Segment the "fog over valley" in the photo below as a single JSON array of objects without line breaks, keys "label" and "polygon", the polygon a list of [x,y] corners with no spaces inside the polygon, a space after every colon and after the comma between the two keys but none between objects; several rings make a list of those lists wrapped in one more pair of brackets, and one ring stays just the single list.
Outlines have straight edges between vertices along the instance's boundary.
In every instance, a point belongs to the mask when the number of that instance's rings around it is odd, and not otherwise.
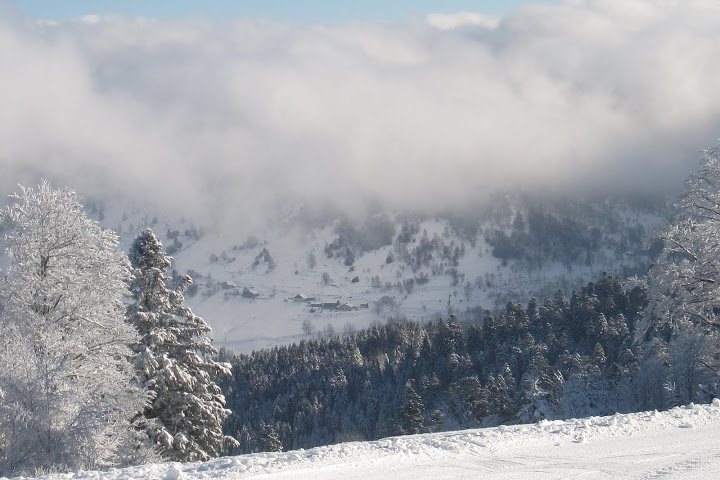
[{"label": "fog over valley", "polygon": [[295,24],[245,19],[219,21],[197,18],[169,21],[108,15],[51,23],[22,15],[9,3],[0,3],[0,64],[5,65],[0,82],[0,127],[5,134],[0,146],[0,192],[12,193],[18,183],[33,184],[43,177],[59,185],[70,185],[86,196],[130,199],[153,210],[174,211],[203,222],[250,229],[282,202],[329,205],[354,214],[372,204],[398,210],[455,209],[477,201],[496,189],[521,187],[525,190],[676,192],[698,163],[700,149],[713,145],[720,129],[720,92],[716,87],[720,43],[712,41],[720,27],[720,8],[712,1],[661,2],[640,0],[617,2],[587,0],[522,7],[498,19],[471,13],[410,18],[400,23]]}]

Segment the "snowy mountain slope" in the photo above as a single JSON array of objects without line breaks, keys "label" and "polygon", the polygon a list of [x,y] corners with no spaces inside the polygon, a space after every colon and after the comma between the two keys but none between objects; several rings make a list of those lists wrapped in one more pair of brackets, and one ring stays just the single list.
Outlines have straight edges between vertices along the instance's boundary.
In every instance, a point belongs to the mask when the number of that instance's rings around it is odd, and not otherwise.
[{"label": "snowy mountain slope", "polygon": [[[128,245],[141,228],[153,227],[174,259],[178,274],[190,273],[197,286],[186,294],[188,304],[214,328],[216,344],[240,352],[293,342],[315,335],[330,335],[360,329],[392,317],[423,321],[453,313],[470,320],[482,314],[483,309],[502,309],[509,300],[525,303],[534,296],[543,301],[561,288],[569,294],[579,286],[597,279],[604,271],[621,276],[645,269],[651,260],[645,253],[646,239],[665,223],[661,209],[640,209],[621,200],[585,201],[574,205],[540,204],[505,196],[490,207],[464,216],[448,214],[433,216],[381,213],[360,221],[330,216],[320,221],[291,217],[271,222],[261,231],[241,233],[195,225],[189,221],[129,212],[117,207],[104,209],[103,224],[120,232],[122,245]],[[346,302],[358,310],[340,311],[291,301],[299,293],[314,298],[316,303]],[[258,298],[243,298],[245,287],[258,292]]]},{"label": "snowy mountain slope", "polygon": [[[139,207],[117,201],[88,200],[85,207],[91,217],[119,234],[121,248],[127,250],[134,237],[144,228],[152,228],[163,242],[178,276],[190,274],[196,284],[185,293],[187,304],[212,326],[216,345],[242,352],[299,341],[314,335],[332,335],[363,328],[391,317],[423,321],[454,313],[462,320],[482,317],[484,309],[498,310],[510,300],[526,304],[533,295],[541,302],[562,288],[568,295],[579,286],[598,279],[602,272],[623,276],[644,270],[651,260],[646,254],[646,242],[665,222],[662,201],[641,206],[620,198],[584,200],[524,199],[518,195],[500,195],[491,202],[458,212],[435,214],[379,212],[362,219],[347,217],[339,213],[311,215],[299,209],[268,217],[262,229],[233,224],[229,219],[222,225],[152,212],[152,207]],[[289,300],[301,293],[325,303],[338,302],[354,305],[358,310],[340,311]],[[259,292],[258,298],[243,298],[245,287]]]},{"label": "snowy mountain slope", "polygon": [[245,478],[311,480],[352,479],[365,480],[386,479],[451,479],[459,480],[479,478],[498,479],[555,478],[613,478],[636,479],[664,478],[704,480],[717,478],[720,473],[720,401],[716,400],[710,405],[692,405],[674,408],[666,412],[648,412],[561,421],[545,421],[532,425],[504,426],[493,428],[389,438],[373,442],[347,443],[305,450],[218,458],[210,462],[186,464],[171,463],[111,470],[107,472],[77,472],[43,477],[50,479],[102,479],[106,480],[137,479],[241,479]]}]

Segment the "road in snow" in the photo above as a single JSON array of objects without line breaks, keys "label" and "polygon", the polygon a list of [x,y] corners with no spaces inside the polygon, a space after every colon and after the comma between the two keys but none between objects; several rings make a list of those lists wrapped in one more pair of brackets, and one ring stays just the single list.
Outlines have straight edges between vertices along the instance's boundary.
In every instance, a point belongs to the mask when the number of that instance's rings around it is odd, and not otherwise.
[{"label": "road in snow", "polygon": [[205,463],[152,465],[100,472],[83,472],[45,477],[56,479],[159,479],[170,480],[193,479],[333,480],[340,479],[375,480],[391,478],[395,480],[440,479],[544,479],[561,478],[590,479],[605,478],[644,479],[663,478],[705,480],[720,478],[720,400],[710,405],[693,405],[675,408],[666,412],[652,412],[562,421],[543,421],[538,424],[512,426],[390,438],[372,442],[359,442],[280,453],[268,453],[222,458]]}]

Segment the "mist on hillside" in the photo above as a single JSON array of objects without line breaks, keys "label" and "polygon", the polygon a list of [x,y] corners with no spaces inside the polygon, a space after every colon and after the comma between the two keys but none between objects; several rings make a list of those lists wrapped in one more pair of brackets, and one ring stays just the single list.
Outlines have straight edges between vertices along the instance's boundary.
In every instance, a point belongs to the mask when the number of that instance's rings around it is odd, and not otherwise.
[{"label": "mist on hillside", "polygon": [[4,195],[44,177],[59,185],[69,185],[87,196],[125,199],[149,210],[172,211],[243,234],[285,204],[357,214],[377,206],[399,210],[458,211],[499,189],[519,188],[525,191],[673,193],[697,164],[702,148],[713,145],[720,131],[720,93],[715,84],[720,68],[720,9],[712,2],[680,2],[579,0],[555,6],[539,5],[521,8],[499,19],[468,13],[411,18],[402,23],[349,23],[338,25],[275,23],[251,19],[162,21],[118,16],[91,16],[58,24],[24,16],[7,3],[0,3],[0,101],[0,130],[0,191]]}]

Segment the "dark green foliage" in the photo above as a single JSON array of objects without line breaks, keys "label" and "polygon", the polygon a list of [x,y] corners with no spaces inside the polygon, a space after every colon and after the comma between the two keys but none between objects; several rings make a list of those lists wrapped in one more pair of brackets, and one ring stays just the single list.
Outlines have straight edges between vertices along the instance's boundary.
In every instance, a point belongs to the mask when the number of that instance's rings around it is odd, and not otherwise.
[{"label": "dark green foliage", "polygon": [[391,324],[361,331],[351,337],[316,340],[236,356],[232,361],[234,378],[224,385],[228,405],[234,412],[225,425],[226,432],[241,440],[240,452],[250,452],[265,448],[258,441],[265,425],[272,425],[285,449],[304,448],[348,440],[370,440],[390,435],[522,421],[561,416],[567,403],[576,411],[611,414],[615,408],[592,397],[566,398],[582,389],[600,391],[605,399],[637,366],[638,357],[633,354],[633,324],[644,303],[644,291],[623,292],[618,279],[606,275],[573,294],[569,302],[562,292],[541,305],[532,300],[527,308],[510,302],[502,313],[492,316],[488,311],[481,322],[463,326],[456,318],[421,325],[412,322]]},{"label": "dark green foliage", "polygon": [[415,391],[410,380],[405,385],[405,402],[399,414],[400,420],[400,425],[404,434],[415,434],[419,432],[424,423],[424,406],[420,397]]},{"label": "dark green foliage", "polygon": [[470,426],[474,424],[478,424],[489,414],[489,407],[487,399],[489,393],[487,389],[483,387],[477,377],[473,375],[461,379],[457,382],[452,383],[449,388],[450,412],[459,424]]},{"label": "dark green foliage", "polygon": [[561,261],[568,264],[580,262],[587,258],[591,258],[594,251],[598,249],[603,234],[597,227],[588,228],[585,224],[569,218],[561,219],[552,214],[546,214],[538,210],[530,210],[526,223],[521,214],[517,214],[510,236],[499,230],[489,237],[488,241],[493,248],[493,256],[504,259],[527,259],[531,265],[539,265],[547,261]]},{"label": "dark green foliage", "polygon": [[645,273],[649,264],[659,253],[657,246],[650,248],[645,244],[648,232],[641,223],[632,224],[626,216],[627,210],[662,216],[666,208],[662,199],[650,199],[644,204],[625,198],[609,198],[601,200],[592,198],[567,200],[560,198],[553,199],[520,195],[515,201],[517,209],[515,213],[507,211],[508,206],[499,201],[493,208],[498,214],[497,227],[484,233],[485,238],[492,247],[492,255],[505,261],[514,260],[532,268],[539,268],[551,262],[558,262],[570,268],[574,265],[592,265],[610,255],[623,261],[623,278]]},{"label": "dark green foliage", "polygon": [[283,450],[282,444],[278,437],[278,436],[273,427],[269,425],[261,424],[260,427],[260,432],[258,442],[261,451],[274,452],[279,452]]}]

